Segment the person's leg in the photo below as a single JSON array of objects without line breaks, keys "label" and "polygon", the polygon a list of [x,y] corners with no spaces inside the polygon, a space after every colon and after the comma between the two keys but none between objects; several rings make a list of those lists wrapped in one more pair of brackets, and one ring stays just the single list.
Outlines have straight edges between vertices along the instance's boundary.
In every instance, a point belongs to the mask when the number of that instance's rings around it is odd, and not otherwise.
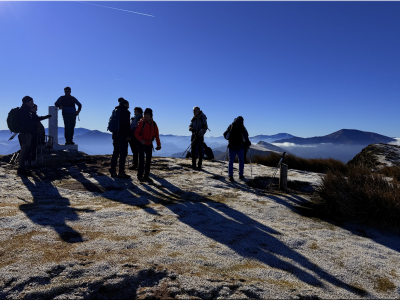
[{"label": "person's leg", "polygon": [[144,170],[144,145],[143,145],[140,143],[138,143],[138,151],[139,161],[137,177],[140,178],[143,176]]},{"label": "person's leg", "polygon": [[124,140],[123,140],[119,142],[119,151],[120,155],[119,160],[119,174],[124,174],[125,172],[125,164],[128,151],[128,141]]},{"label": "person's leg", "polygon": [[229,176],[233,176],[233,165],[236,155],[236,151],[229,149],[229,157],[228,174]]},{"label": "person's leg", "polygon": [[244,173],[244,149],[240,149],[237,154],[238,155],[239,165],[239,177],[242,177]]},{"label": "person's leg", "polygon": [[76,114],[71,114],[71,123],[70,134],[71,142],[73,142],[74,133],[74,129],[76,125]]},{"label": "person's leg", "polygon": [[67,114],[65,114],[64,116],[63,114],[64,126],[64,134],[65,142],[66,144],[70,143],[69,136],[70,136],[69,133],[69,119]]},{"label": "person's leg", "polygon": [[38,139],[38,135],[33,135],[32,138],[31,143],[31,147],[30,156],[31,154],[30,161],[31,159],[30,164],[34,166],[36,165],[36,159],[37,149]]},{"label": "person's leg", "polygon": [[113,140],[113,154],[111,160],[111,164],[110,173],[114,174],[116,171],[117,161],[120,154],[119,151],[119,147],[118,142],[117,140]]},{"label": "person's leg", "polygon": [[30,152],[32,136],[30,133],[20,133],[18,138],[19,138],[21,148],[20,152],[19,161],[19,169],[25,169],[25,162]]},{"label": "person's leg", "polygon": [[146,156],[146,161],[145,172],[144,176],[147,177],[150,175],[150,170],[152,155],[152,145],[147,145],[149,146],[145,146]]},{"label": "person's leg", "polygon": [[196,168],[196,159],[198,150],[197,149],[197,140],[193,140],[195,141],[192,141],[192,147],[191,151],[192,159],[192,168]]},{"label": "person's leg", "polygon": [[198,169],[201,169],[203,157],[204,157],[204,147],[203,149],[204,138],[200,138],[202,139],[199,139],[198,146],[198,159],[199,157],[198,165]]},{"label": "person's leg", "polygon": [[138,164],[138,142],[136,138],[132,138],[133,142],[133,147],[132,151],[133,159],[132,157],[133,162],[133,166],[137,168]]}]

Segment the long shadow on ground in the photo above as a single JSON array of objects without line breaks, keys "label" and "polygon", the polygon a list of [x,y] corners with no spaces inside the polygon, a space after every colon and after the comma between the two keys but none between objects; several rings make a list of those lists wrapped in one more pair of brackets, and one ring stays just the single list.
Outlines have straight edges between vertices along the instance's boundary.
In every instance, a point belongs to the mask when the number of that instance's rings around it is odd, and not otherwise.
[{"label": "long shadow on ground", "polygon": [[[366,295],[365,291],[344,282],[330,274],[310,261],[305,257],[292,249],[275,237],[279,232],[252,219],[246,215],[224,204],[202,196],[196,193],[184,191],[164,179],[156,177],[153,184],[142,184],[148,193],[146,197],[147,201],[162,204],[178,216],[179,220],[211,239],[228,247],[241,256],[255,259],[273,268],[284,270],[291,273],[305,283],[315,286],[323,286],[321,279],[358,295]],[[300,267],[278,257],[284,257],[297,263]],[[125,199],[120,202],[129,204]]]},{"label": "long shadow on ground", "polygon": [[[42,226],[53,228],[59,235],[62,240],[69,243],[75,243],[83,241],[81,234],[66,224],[66,221],[74,221],[79,219],[77,212],[81,211],[88,212],[92,212],[92,210],[84,209],[78,209],[70,207],[70,203],[68,199],[61,196],[56,188],[49,182],[44,182],[35,176],[31,176],[35,183],[32,183],[27,177],[22,177],[22,181],[31,193],[33,197],[33,201],[19,206],[20,210],[24,212],[31,221]],[[44,189],[46,190],[46,194],[42,194]]]}]

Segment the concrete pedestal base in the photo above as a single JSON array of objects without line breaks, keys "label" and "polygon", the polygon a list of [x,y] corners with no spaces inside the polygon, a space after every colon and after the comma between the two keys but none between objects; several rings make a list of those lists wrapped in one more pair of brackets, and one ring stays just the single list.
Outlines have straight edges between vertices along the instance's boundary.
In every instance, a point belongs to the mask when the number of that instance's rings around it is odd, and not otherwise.
[{"label": "concrete pedestal base", "polygon": [[57,144],[53,145],[53,150],[73,150],[78,151],[78,145],[70,145],[60,144]]}]

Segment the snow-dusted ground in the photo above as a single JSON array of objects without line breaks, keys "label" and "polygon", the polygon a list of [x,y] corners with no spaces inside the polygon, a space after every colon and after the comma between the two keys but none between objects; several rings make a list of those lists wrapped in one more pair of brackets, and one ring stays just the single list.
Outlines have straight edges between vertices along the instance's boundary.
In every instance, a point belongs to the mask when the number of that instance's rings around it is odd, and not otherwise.
[{"label": "snow-dusted ground", "polygon": [[[110,161],[108,156],[95,167],[84,163],[55,170],[46,170],[32,177],[19,177],[5,164],[0,165],[0,299],[126,299],[150,297],[188,299],[299,298],[305,299],[330,298],[398,298],[400,294],[399,264],[400,239],[397,235],[354,224],[335,224],[302,215],[297,207],[308,201],[310,196],[306,194],[286,194],[251,188],[243,181],[229,182],[226,178],[226,165],[221,169],[222,163],[206,161],[202,172],[190,170],[190,160],[167,158],[156,158],[152,167],[153,183],[139,184],[134,176],[132,181],[109,177],[106,171]],[[290,170],[289,179],[309,182],[316,186],[320,181],[319,174]],[[253,164],[253,176],[269,176],[275,169]],[[245,167],[245,176],[250,179],[250,166]]]}]

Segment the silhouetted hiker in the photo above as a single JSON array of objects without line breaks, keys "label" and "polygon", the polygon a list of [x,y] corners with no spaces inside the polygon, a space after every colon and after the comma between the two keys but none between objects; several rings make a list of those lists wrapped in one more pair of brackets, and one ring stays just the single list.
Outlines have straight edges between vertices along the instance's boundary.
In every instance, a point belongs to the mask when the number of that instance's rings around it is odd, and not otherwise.
[{"label": "silhouetted hiker", "polygon": [[236,155],[238,156],[239,164],[239,178],[244,180],[244,156],[245,148],[249,148],[251,144],[247,130],[243,124],[244,120],[240,115],[239,117],[235,118],[234,121],[228,128],[223,135],[229,141],[228,145],[229,151],[229,162],[228,173],[230,181],[234,181],[233,174],[233,165]]},{"label": "silhouetted hiker", "polygon": [[19,133],[18,137],[21,149],[19,159],[19,165],[17,173],[21,175],[28,175],[30,174],[26,167],[26,162],[30,153],[31,148],[32,138],[36,129],[33,118],[32,117],[31,110],[34,104],[33,100],[30,96],[25,96],[22,100],[22,105],[19,111],[18,117],[19,125]]},{"label": "silhouetted hiker", "polygon": [[[150,176],[150,167],[152,155],[153,147],[153,142],[155,138],[157,145],[156,149],[157,151],[161,149],[161,143],[159,137],[159,130],[157,125],[153,119],[153,114],[152,109],[146,108],[144,112],[144,117],[140,120],[138,124],[135,132],[135,136],[138,141],[139,157],[139,164],[137,176],[139,181],[151,181]],[[144,162],[144,154],[146,154],[146,165]]]},{"label": "silhouetted hiker", "polygon": [[45,141],[45,131],[44,127],[41,123],[41,121],[49,118],[53,116],[49,115],[48,115],[40,117],[37,115],[37,108],[38,108],[36,104],[35,103],[31,109],[31,113],[34,126],[34,130],[33,131],[31,144],[30,155],[28,159],[28,166],[32,168],[37,168],[36,158],[37,150],[37,145],[43,145]]},{"label": "silhouetted hiker", "polygon": [[[212,160],[214,159],[214,155],[212,149],[209,147],[208,147],[206,143],[203,143],[203,147],[204,155],[207,156],[208,159]],[[186,157],[187,158],[191,158],[192,156],[192,155],[191,151],[188,151]]]},{"label": "silhouetted hiker", "polygon": [[[134,170],[137,169],[138,165],[138,155],[139,157],[138,143],[139,143],[135,136],[134,136],[130,139],[129,143],[131,148],[132,153],[132,157],[133,163],[131,167],[129,167],[130,170]],[[143,112],[142,108],[138,107],[134,107],[134,117],[131,118],[131,129],[134,133],[136,129],[139,121],[143,118]]]},{"label": "silhouetted hiker", "polygon": [[196,170],[196,156],[199,159],[198,164],[198,170],[201,170],[202,162],[204,153],[203,152],[204,135],[208,128],[206,115],[201,111],[199,107],[195,106],[193,110],[194,117],[191,119],[191,123],[188,130],[192,132],[191,143],[192,141],[191,153],[192,151],[192,168]]},{"label": "silhouetted hiker", "polygon": [[[58,98],[59,99],[55,102],[55,106],[59,107],[62,111],[64,122],[64,134],[66,142],[65,145],[74,145],[75,143],[73,142],[74,130],[76,123],[76,118],[79,114],[81,110],[82,106],[81,104],[75,97],[71,96],[71,87],[65,87],[64,89],[65,95]],[[78,107],[78,111],[76,111],[75,105],[79,106]]]},{"label": "silhouetted hiker", "polygon": [[[128,152],[128,141],[133,137],[133,132],[130,127],[130,121],[129,102],[122,97],[118,99],[119,105],[115,109],[110,119],[108,128],[112,133],[113,144],[114,148],[113,153],[111,160],[111,167],[109,170],[112,177],[127,178],[131,177],[125,173],[125,165],[126,159]],[[116,172],[117,161],[119,157],[119,165],[118,176]]]}]

